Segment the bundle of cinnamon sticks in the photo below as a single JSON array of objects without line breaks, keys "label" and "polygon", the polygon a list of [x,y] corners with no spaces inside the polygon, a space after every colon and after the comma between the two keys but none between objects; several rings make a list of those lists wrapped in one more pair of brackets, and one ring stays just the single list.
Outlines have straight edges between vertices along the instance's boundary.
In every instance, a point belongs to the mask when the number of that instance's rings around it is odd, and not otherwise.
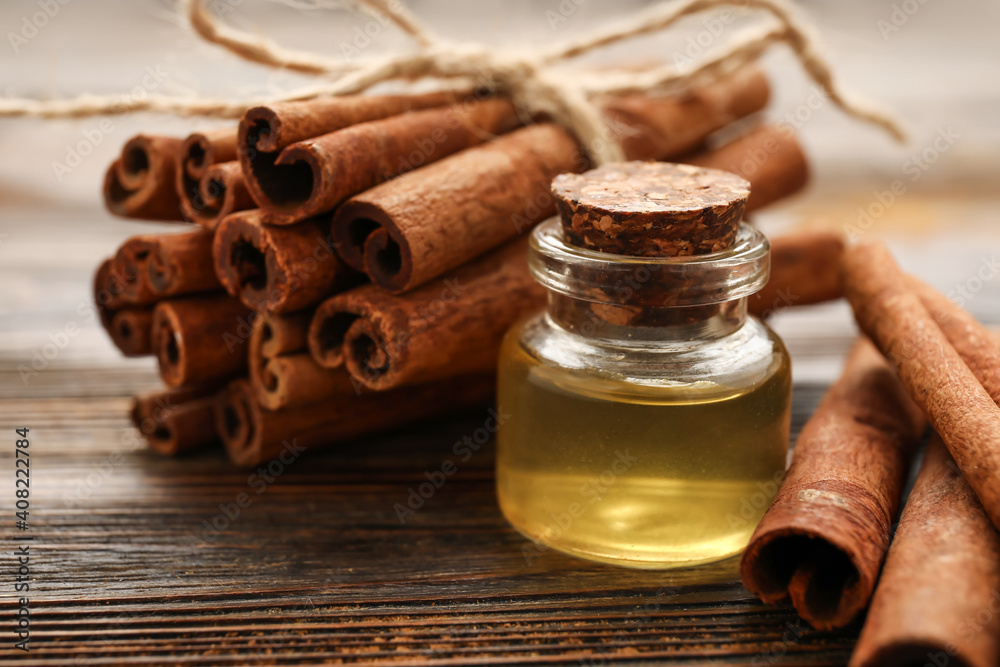
[{"label": "bundle of cinnamon sticks", "polygon": [[[1000,339],[949,299],[916,278],[904,274],[882,243],[869,242],[849,248],[842,260],[843,284],[860,329],[869,337],[858,342],[844,370],[800,435],[789,471],[775,501],[755,531],[741,564],[743,583],[767,603],[789,598],[801,615],[817,629],[846,627],[871,604],[851,667],[922,664],[988,667],[1000,664],[1000,444]],[[892,542],[890,530],[903,501],[904,487],[928,423],[934,430]]]},{"label": "bundle of cinnamon sticks", "polygon": [[[182,232],[131,237],[96,272],[94,289],[105,327],[124,355],[155,355],[166,390],[135,399],[134,421],[155,450],[176,455],[221,440],[235,463],[250,467],[280,453],[287,442],[317,447],[489,400],[501,337],[514,321],[542,307],[546,296],[527,271],[527,235],[533,225],[555,213],[549,184],[556,175],[590,167],[572,135],[543,118],[527,118],[508,101],[479,92],[330,98],[249,109],[236,128],[175,138],[141,135],[130,140],[106,174],[104,196],[109,211],[129,218],[189,222]],[[750,118],[767,104],[770,89],[760,70],[749,68],[715,82],[672,97],[632,95],[602,101],[607,124],[630,158],[678,160],[741,171],[753,184],[750,211],[797,192],[808,178],[805,159],[793,133],[786,128],[754,126]],[[840,296],[836,268],[843,245],[836,235],[816,234],[776,240],[772,285],[750,307],[763,315],[783,305],[815,302]],[[729,136],[742,127],[737,139],[717,147],[712,136],[725,127]]]}]

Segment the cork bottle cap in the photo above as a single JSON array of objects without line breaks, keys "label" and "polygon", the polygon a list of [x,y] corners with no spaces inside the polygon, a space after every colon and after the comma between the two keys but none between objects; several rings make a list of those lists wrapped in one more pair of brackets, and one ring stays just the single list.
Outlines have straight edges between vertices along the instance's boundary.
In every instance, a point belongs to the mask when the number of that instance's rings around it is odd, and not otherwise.
[{"label": "cork bottle cap", "polygon": [[553,180],[552,189],[567,239],[577,246],[615,254],[648,257],[666,257],[708,254],[726,249],[735,241],[751,186],[745,179],[726,171],[680,164],[636,161],[608,164],[581,174],[563,174]]}]

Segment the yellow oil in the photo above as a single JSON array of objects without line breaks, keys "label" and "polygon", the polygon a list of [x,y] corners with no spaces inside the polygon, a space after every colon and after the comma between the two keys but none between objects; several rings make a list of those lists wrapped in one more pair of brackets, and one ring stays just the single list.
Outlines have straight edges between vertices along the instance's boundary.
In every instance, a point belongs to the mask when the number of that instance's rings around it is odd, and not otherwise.
[{"label": "yellow oil", "polygon": [[589,559],[642,568],[667,568],[720,560],[741,552],[779,487],[787,453],[791,373],[787,354],[778,339],[772,367],[751,386],[735,388],[704,382],[666,387],[638,385],[539,362],[523,348],[514,329],[505,342],[500,361],[499,405],[505,417],[498,433],[497,486],[500,507],[511,524],[535,543],[527,552],[551,548]]}]

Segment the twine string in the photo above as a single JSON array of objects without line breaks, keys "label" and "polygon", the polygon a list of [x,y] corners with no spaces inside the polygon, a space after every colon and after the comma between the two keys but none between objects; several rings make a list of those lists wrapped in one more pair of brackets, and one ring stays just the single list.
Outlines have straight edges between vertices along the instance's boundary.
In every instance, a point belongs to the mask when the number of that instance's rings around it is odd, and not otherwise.
[{"label": "twine string", "polygon": [[[498,94],[508,97],[531,115],[543,113],[573,133],[596,165],[622,159],[622,149],[612,138],[592,97],[645,91],[666,92],[682,90],[695,82],[718,79],[759,58],[772,45],[783,42],[791,49],[809,77],[824,90],[830,100],[848,115],[881,128],[900,141],[905,136],[899,122],[888,112],[843,90],[836,81],[831,68],[815,47],[816,39],[783,0],[667,0],[636,14],[620,24],[546,49],[495,50],[479,44],[449,42],[434,35],[397,0],[353,0],[360,9],[389,21],[418,44],[417,52],[391,54],[353,63],[333,60],[319,54],[287,50],[268,39],[223,24],[207,8],[207,0],[182,0],[188,22],[199,37],[243,59],[264,65],[323,77],[318,83],[269,98],[239,101],[150,95],[127,105],[128,110],[228,118],[238,117],[250,106],[364,92],[381,82],[436,79],[446,88],[460,89],[470,82],[491,87]],[[716,54],[687,67],[669,66],[566,74],[559,65],[603,47],[669,29],[684,17],[725,7],[770,15],[767,23],[736,35]],[[122,112],[122,97],[85,95],[65,100],[0,99],[0,117],[29,116],[48,118],[76,118]]]}]

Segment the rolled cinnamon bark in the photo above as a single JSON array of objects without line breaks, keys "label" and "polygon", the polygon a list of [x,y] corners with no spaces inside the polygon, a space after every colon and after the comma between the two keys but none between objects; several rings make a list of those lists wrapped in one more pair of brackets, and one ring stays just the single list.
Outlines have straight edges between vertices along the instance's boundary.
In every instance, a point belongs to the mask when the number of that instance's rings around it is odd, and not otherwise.
[{"label": "rolled cinnamon bark", "polygon": [[122,278],[122,285],[120,291],[121,300],[126,304],[135,305],[148,305],[157,300],[149,283],[148,268],[148,262],[153,243],[151,236],[141,235],[129,238],[119,248],[114,258],[114,272]]},{"label": "rolled cinnamon bark", "polygon": [[753,65],[714,83],[690,89],[678,97],[651,97],[639,94],[601,100],[602,112],[613,134],[630,160],[663,160],[699,148],[710,134],[733,122],[763,109],[767,104],[770,92],[767,80],[761,70]]},{"label": "rolled cinnamon bark", "polygon": [[362,276],[345,265],[334,253],[327,224],[316,220],[308,220],[295,225],[280,227],[264,225],[258,209],[230,215],[221,222],[216,232],[213,249],[215,271],[227,291],[248,306],[265,313],[284,313],[298,310],[319,302],[324,298],[361,281]]},{"label": "rolled cinnamon bark", "polygon": [[293,313],[264,315],[257,319],[251,339],[251,348],[258,348],[260,356],[267,357],[273,357],[308,350],[308,330],[314,314],[315,310],[302,310]]},{"label": "rolled cinnamon bark", "polygon": [[[568,132],[552,124],[542,124],[509,133],[484,145],[471,148],[377,186],[346,201],[334,216],[333,235],[342,258],[350,265],[366,272],[374,283],[393,292],[403,292],[440,275],[520,233],[555,212],[549,184],[558,173],[583,171],[589,165]],[[746,111],[766,99],[766,82],[758,74],[737,85],[729,81],[715,89],[714,107],[721,112],[703,115],[704,106],[687,104],[674,98],[647,98],[651,117],[660,109],[676,121],[676,141],[660,133],[669,128],[647,123],[625,128],[631,138],[630,146],[658,143],[668,153],[655,157],[670,158],[697,145],[693,128],[699,128],[702,138],[732,120],[732,113]]]},{"label": "rolled cinnamon bark", "polygon": [[113,258],[107,258],[100,263],[95,273],[92,287],[94,302],[102,325],[109,333],[114,313],[125,305],[121,298],[121,291],[124,282],[116,272]]},{"label": "rolled cinnamon bark", "polygon": [[209,293],[162,301],[155,307],[153,315],[153,349],[157,356],[160,375],[166,385],[172,387],[218,381],[242,372],[247,368],[247,358],[244,348],[233,343],[240,340],[237,332],[246,324],[249,311],[241,302],[221,293]]},{"label": "rolled cinnamon bark", "polygon": [[[336,131],[355,124],[386,118],[407,112],[453,104],[465,95],[444,92],[415,95],[385,96],[340,96],[307,101],[282,103],[266,107],[256,107],[248,110],[239,125],[237,144],[240,161],[253,199],[261,206],[266,206],[271,197],[259,185],[273,182],[288,183],[293,190],[307,189],[311,180],[309,170],[304,164],[276,165],[282,149],[294,143]],[[291,174],[287,178],[283,172]]]},{"label": "rolled cinnamon bark", "polygon": [[114,313],[108,331],[116,347],[127,357],[147,356],[153,354],[152,341],[152,330],[153,308],[131,308],[120,310]]},{"label": "rolled cinnamon bark", "polygon": [[294,460],[303,449],[326,447],[355,437],[387,430],[468,407],[484,404],[493,396],[495,380],[493,375],[457,378],[385,392],[356,394],[352,389],[348,395],[322,403],[276,411],[265,410],[255,402],[248,381],[235,380],[216,407],[216,424],[231,460],[240,467],[253,467],[288,452]]},{"label": "rolled cinnamon bark", "polygon": [[685,158],[679,161],[700,166],[725,170],[739,175],[751,182],[751,191],[746,210],[752,212],[793,194],[805,187],[809,177],[808,163],[793,131],[786,127],[765,126],[757,128],[721,147]]},{"label": "rolled cinnamon bark", "polygon": [[[402,174],[462,150],[482,143],[519,125],[520,121],[514,105],[508,100],[471,98],[465,103],[444,107],[421,110],[359,124],[290,145],[279,154],[275,164],[289,169],[275,169],[267,178],[253,183],[268,224],[291,224],[330,210],[349,197]],[[307,172],[312,178],[304,184],[301,180]]]},{"label": "rolled cinnamon bark", "polygon": [[840,277],[840,266],[844,251],[844,240],[840,234],[826,231],[795,232],[771,240],[770,278],[762,290],[748,298],[748,310],[753,314],[765,317],[777,310],[793,306],[810,305],[841,298],[843,293]]},{"label": "rolled cinnamon bark", "polygon": [[183,221],[183,217],[175,182],[182,142],[175,138],[147,135],[137,135],[124,144],[120,157],[109,167],[104,180],[103,193],[106,207],[113,214],[130,218],[172,221]]},{"label": "rolled cinnamon bark", "polygon": [[254,323],[248,351],[249,363],[249,378],[255,399],[261,406],[269,410],[274,410],[320,402],[332,397],[350,395],[353,385],[349,376],[343,369],[332,370],[319,366],[308,353],[306,333],[311,319],[312,311],[302,311],[289,316],[274,315],[258,317]]},{"label": "rolled cinnamon bark", "polygon": [[133,425],[142,433],[149,447],[160,454],[173,456],[199,449],[219,441],[214,422],[214,404],[217,400],[216,395],[220,388],[214,384],[166,390],[134,397],[130,414]]},{"label": "rolled cinnamon bark", "polygon": [[913,665],[941,665],[969,667],[994,667],[1000,663],[1000,537],[970,486],[958,472],[940,438],[934,436],[904,511],[863,629],[849,664],[853,667],[901,667]]},{"label": "rolled cinnamon bark", "polygon": [[799,615],[819,630],[841,627],[853,620],[869,601],[890,540],[891,523],[896,515],[912,458],[924,426],[924,418],[906,394],[882,355],[864,338],[855,345],[841,377],[829,391],[799,436],[788,473],[773,503],[757,527],[741,560],[742,583],[764,601],[773,604],[790,597]]},{"label": "rolled cinnamon bark", "polygon": [[1000,408],[932,319],[885,246],[877,242],[864,242],[849,249],[844,258],[844,286],[858,324],[894,365],[903,383],[941,437],[995,524],[1000,526]]},{"label": "rolled cinnamon bark", "polygon": [[471,148],[382,184],[348,200],[336,212],[331,232],[346,263],[365,271],[373,283],[397,294],[422,284],[507,241],[554,211],[547,184],[559,173],[582,170],[587,164],[570,135],[557,125],[546,123],[517,130],[480,146]]},{"label": "rolled cinnamon bark", "polygon": [[212,253],[213,232],[202,229],[177,234],[167,234],[143,237],[149,242],[149,252],[146,265],[149,288],[155,298],[160,299],[172,296],[221,289],[221,284],[215,272]]},{"label": "rolled cinnamon bark", "polygon": [[501,341],[505,332],[514,321],[542,307],[545,302],[545,291],[530,275],[527,264],[527,238],[516,240],[497,250],[464,266],[452,276],[431,282],[403,295],[393,295],[374,285],[365,285],[330,298],[317,308],[309,333],[310,352],[320,365],[331,369],[344,363],[354,380],[371,389],[380,390],[465,374],[492,372],[495,367]]},{"label": "rolled cinnamon bark", "polygon": [[981,324],[972,315],[926,283],[916,277],[908,276],[909,285],[916,293],[932,318],[993,400],[1000,406],[1000,339]]}]

